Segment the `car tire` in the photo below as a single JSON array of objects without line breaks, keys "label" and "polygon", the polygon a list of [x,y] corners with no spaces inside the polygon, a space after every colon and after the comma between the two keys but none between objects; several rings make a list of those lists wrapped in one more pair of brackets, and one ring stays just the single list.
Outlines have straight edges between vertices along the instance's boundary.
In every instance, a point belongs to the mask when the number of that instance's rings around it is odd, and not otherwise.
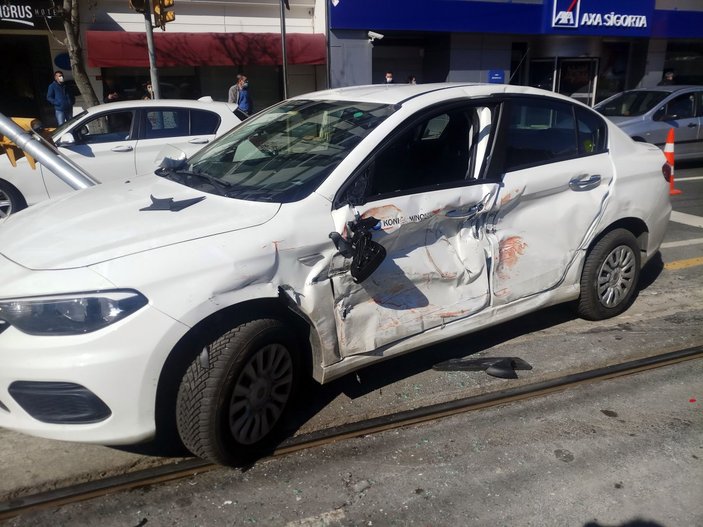
[{"label": "car tire", "polygon": [[580,317],[589,320],[600,320],[616,316],[625,311],[634,299],[640,277],[640,249],[633,234],[625,229],[615,229],[599,240],[587,255],[580,283],[581,293],[577,303],[577,312]]},{"label": "car tire", "polygon": [[26,201],[20,193],[12,186],[6,182],[0,181],[0,222],[11,215],[27,207]]},{"label": "car tire", "polygon": [[277,319],[259,319],[237,326],[215,340],[198,355],[189,366],[180,384],[177,399],[176,415],[178,431],[183,443],[194,455],[220,464],[231,465],[244,463],[255,457],[268,453],[278,438],[282,418],[296,390],[300,376],[299,353],[290,327]]}]

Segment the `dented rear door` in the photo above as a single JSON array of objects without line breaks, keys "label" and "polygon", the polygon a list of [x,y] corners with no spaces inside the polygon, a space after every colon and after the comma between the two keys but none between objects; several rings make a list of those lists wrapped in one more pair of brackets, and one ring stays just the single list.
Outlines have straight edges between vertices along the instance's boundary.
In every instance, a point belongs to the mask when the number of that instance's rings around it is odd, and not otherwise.
[{"label": "dented rear door", "polygon": [[613,166],[607,148],[606,127],[601,117],[590,111],[567,103],[517,99],[509,102],[503,115],[502,135],[498,142],[503,156],[503,182],[496,206],[488,219],[487,231],[493,242],[495,264],[492,271],[493,304],[500,305],[551,289],[562,284],[567,272],[577,261],[580,252],[586,250],[607,205],[613,179]]}]

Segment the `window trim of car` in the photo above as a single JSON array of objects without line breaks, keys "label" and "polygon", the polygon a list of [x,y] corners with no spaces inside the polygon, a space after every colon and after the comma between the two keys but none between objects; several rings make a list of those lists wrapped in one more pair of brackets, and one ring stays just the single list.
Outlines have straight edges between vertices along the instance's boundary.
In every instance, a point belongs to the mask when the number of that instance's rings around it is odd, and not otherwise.
[{"label": "window trim of car", "polygon": [[[609,148],[608,144],[609,138],[607,124],[604,117],[596,111],[586,106],[579,105],[574,102],[554,97],[548,97],[532,94],[505,94],[500,97],[504,103],[509,103],[513,104],[517,101],[526,100],[537,100],[542,102],[546,100],[556,103],[560,103],[570,107],[574,122],[578,122],[576,109],[579,108],[585,111],[590,111],[605,129],[604,149],[597,152],[582,154],[577,149],[577,154],[558,157],[550,160],[523,164],[512,168],[508,171],[505,170],[505,156],[501,156],[491,168],[490,177],[502,181],[507,173],[551,164],[565,161],[589,157],[596,155],[601,155],[609,152]],[[500,122],[496,128],[496,137],[494,141],[495,149],[498,144],[502,146],[506,139],[507,131],[505,122],[509,115],[506,109],[508,105],[504,104],[500,113],[501,117]],[[577,140],[578,138],[578,126],[576,125]]]},{"label": "window trim of car", "polygon": [[[430,118],[433,114],[437,115],[463,107],[483,105],[498,108],[500,104],[493,95],[477,97],[463,96],[457,97],[428,106],[416,112],[407,118],[398,126],[360,162],[351,174],[336,192],[332,204],[332,211],[350,205],[349,200],[342,200],[347,191],[368,167],[375,161],[379,154],[388,149],[395,140],[409,129],[422,121]],[[469,180],[450,182],[438,185],[418,187],[404,191],[400,191],[366,196],[364,203],[354,203],[354,205],[360,205],[394,197],[409,195],[431,190],[442,190],[452,188],[457,188],[492,182],[485,178],[486,166],[483,166],[478,178]],[[492,130],[489,140],[489,150],[492,155],[496,131]],[[492,121],[495,125],[495,115]]]}]

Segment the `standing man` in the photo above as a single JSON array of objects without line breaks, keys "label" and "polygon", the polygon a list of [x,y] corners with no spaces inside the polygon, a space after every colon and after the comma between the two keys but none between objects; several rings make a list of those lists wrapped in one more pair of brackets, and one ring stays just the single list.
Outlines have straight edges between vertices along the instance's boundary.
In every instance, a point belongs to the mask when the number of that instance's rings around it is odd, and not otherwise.
[{"label": "standing man", "polygon": [[228,102],[237,104],[239,109],[248,116],[252,113],[253,106],[251,98],[249,94],[249,85],[247,77],[244,75],[237,75],[237,80],[236,84],[230,87],[228,95]]},{"label": "standing man", "polygon": [[55,71],[54,76],[54,80],[49,86],[46,99],[54,108],[58,127],[68,120],[72,118],[73,110],[73,106],[75,102],[75,98],[68,88],[64,83],[64,77],[62,71]]},{"label": "standing man", "polygon": [[394,82],[393,76],[393,72],[391,71],[387,71],[385,74],[385,83],[388,84],[393,84]]},{"label": "standing man", "polygon": [[660,85],[674,85],[675,83],[675,74],[674,70],[670,69],[664,71],[664,74],[662,80],[657,84]]}]

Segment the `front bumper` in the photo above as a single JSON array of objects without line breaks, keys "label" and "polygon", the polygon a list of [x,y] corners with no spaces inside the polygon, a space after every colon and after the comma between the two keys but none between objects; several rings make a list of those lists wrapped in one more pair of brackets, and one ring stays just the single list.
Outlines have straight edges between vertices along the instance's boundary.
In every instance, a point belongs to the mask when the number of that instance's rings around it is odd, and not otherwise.
[{"label": "front bumper", "polygon": [[[154,414],[157,387],[163,364],[172,349],[189,328],[148,305],[123,320],[96,332],[73,336],[30,336],[10,326],[0,333],[0,427],[44,438],[102,444],[129,444],[149,439],[155,432]],[[102,402],[107,409],[88,409],[94,413],[82,420],[74,418],[91,398],[89,394]],[[46,391],[60,394],[53,408]],[[67,413],[67,406],[74,409]]]}]

